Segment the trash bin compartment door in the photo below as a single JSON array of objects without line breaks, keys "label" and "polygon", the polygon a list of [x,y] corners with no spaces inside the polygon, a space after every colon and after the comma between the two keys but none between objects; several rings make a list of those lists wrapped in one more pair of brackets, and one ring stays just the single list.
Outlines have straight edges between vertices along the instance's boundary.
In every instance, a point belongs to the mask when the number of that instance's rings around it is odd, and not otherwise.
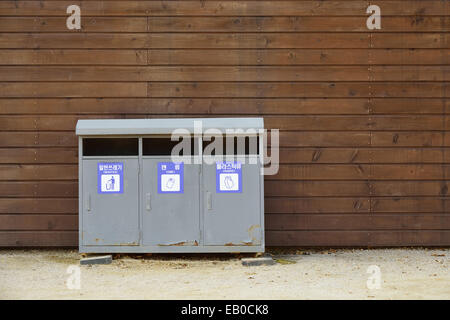
[{"label": "trash bin compartment door", "polygon": [[200,211],[199,201],[200,193],[200,165],[196,164],[176,163],[171,161],[169,156],[164,158],[144,158],[142,178],[143,180],[142,204],[143,220],[143,245],[171,246],[195,246],[199,245],[200,239],[200,221],[199,223]]},{"label": "trash bin compartment door", "polygon": [[231,163],[226,161],[217,162],[214,164],[204,164],[203,169],[204,197],[203,216],[204,214],[204,239],[205,245],[223,245],[228,246],[261,245],[261,219],[260,214],[261,210],[260,185],[260,166],[257,164],[248,164],[248,157],[245,162],[233,161]]},{"label": "trash bin compartment door", "polygon": [[82,241],[84,245],[106,245],[110,246],[131,245],[139,245],[139,224],[138,189],[138,159],[119,159],[95,159],[83,160],[83,175],[82,179],[83,207],[82,218],[83,228]]}]

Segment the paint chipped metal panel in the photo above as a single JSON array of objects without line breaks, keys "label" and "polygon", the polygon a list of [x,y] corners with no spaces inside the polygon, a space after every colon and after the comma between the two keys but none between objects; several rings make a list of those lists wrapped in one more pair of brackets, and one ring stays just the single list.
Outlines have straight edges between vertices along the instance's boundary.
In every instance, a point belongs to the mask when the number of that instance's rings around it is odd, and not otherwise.
[{"label": "paint chipped metal panel", "polygon": [[210,192],[211,202],[210,210],[204,203],[203,215],[204,221],[203,225],[205,236],[204,241],[205,245],[230,246],[254,246],[261,245],[262,241],[262,233],[261,222],[263,218],[263,208],[261,208],[260,167],[258,164],[249,164],[248,158],[242,165],[242,192],[238,193],[216,193],[216,165],[204,165],[203,172],[203,180],[204,192]]}]

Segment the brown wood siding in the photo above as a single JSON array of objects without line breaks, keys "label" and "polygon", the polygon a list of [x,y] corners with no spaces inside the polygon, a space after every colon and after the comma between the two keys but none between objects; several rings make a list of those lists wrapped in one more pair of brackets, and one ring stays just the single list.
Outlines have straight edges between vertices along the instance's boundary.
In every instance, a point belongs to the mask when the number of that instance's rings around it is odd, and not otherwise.
[{"label": "brown wood siding", "polygon": [[[0,1],[0,246],[76,246],[78,238],[77,142],[74,131],[77,119],[112,118],[263,116],[267,128],[280,129],[280,171],[265,178],[266,244],[272,246],[450,246],[450,199],[448,195],[450,174],[450,0],[381,0],[215,1],[124,1],[7,1]],[[66,29],[66,7],[72,4],[81,5],[82,31]],[[371,3],[381,6],[382,30],[366,29],[366,9]]]}]

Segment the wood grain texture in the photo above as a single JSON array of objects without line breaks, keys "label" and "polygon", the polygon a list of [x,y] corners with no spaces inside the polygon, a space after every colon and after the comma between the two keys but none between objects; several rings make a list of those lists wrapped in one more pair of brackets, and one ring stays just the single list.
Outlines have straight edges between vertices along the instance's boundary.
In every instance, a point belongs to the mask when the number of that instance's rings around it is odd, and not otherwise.
[{"label": "wood grain texture", "polygon": [[2,246],[21,247],[71,247],[78,246],[78,231],[50,231],[45,231],[36,230],[22,231],[0,231],[0,242]]},{"label": "wood grain texture", "polygon": [[[37,67],[23,66],[5,66],[0,69],[0,81],[24,81],[45,82],[62,81],[66,82],[81,81],[115,81],[140,82],[144,81],[155,82],[170,82],[185,81],[194,82],[217,81],[217,74],[221,75],[221,81],[245,81],[249,82],[256,81],[290,81],[294,82],[329,81],[337,82],[348,81],[367,81],[369,72],[366,66],[255,66],[238,67],[218,66],[185,66],[181,67],[165,66],[152,67],[146,66],[137,67],[127,66],[80,67],[74,66],[41,66]],[[371,69],[370,73],[373,81],[382,82],[396,81],[409,82],[427,81],[432,82],[442,82],[450,80],[450,67],[446,66],[376,66]]]},{"label": "wood grain texture", "polygon": [[80,50],[74,49],[60,50],[56,49],[40,50],[31,49],[21,50],[23,49],[13,50],[4,49],[0,51],[0,60],[2,65],[89,65],[147,65],[147,50],[104,50],[100,49],[96,50]]},{"label": "wood grain texture", "polygon": [[[77,1],[85,15],[142,16],[233,16],[314,16],[318,15],[345,16],[351,15],[364,16],[368,5],[366,1],[326,1],[317,6],[317,1],[201,1],[181,1]],[[1,2],[0,8],[3,15],[24,16],[34,16],[37,10],[42,16],[65,16],[65,9],[73,2],[67,1],[12,1],[8,0]],[[432,0],[423,0],[405,1],[399,0],[387,1],[383,0],[383,14],[388,15],[439,15],[449,10],[449,5],[446,1]]]},{"label": "wood grain texture", "polygon": [[[279,172],[265,178],[266,244],[270,246],[450,246],[450,98],[450,2],[438,0],[378,0],[382,13],[382,30],[368,30],[366,26],[368,1],[352,0],[201,1],[91,0],[72,1],[60,0],[0,1],[0,246],[78,246],[78,149],[74,130],[77,119],[112,118],[239,117],[262,116],[267,129],[280,129]],[[67,5],[76,4],[81,8],[81,30],[66,29]]]},{"label": "wood grain texture", "polygon": [[211,49],[207,50],[191,49],[148,49],[148,56],[149,62],[154,65],[267,65],[378,65],[437,65],[448,64],[450,51],[446,49],[355,49],[350,50],[346,49],[294,49],[273,49],[269,50],[261,49],[234,49],[228,50],[224,55],[222,49]]},{"label": "wood grain texture", "polygon": [[20,214],[24,213],[29,214],[33,213],[34,214],[72,214],[77,213],[78,209],[78,199],[42,199],[10,198],[8,199],[0,199],[0,214]]},{"label": "wood grain texture", "polygon": [[235,116],[244,115],[273,115],[277,114],[286,115],[296,114],[301,115],[317,114],[330,115],[336,114],[345,115],[358,115],[377,114],[384,115],[407,114],[436,114],[441,115],[450,111],[450,101],[446,99],[418,98],[371,98],[370,105],[366,98],[327,98],[286,98],[282,99],[270,98],[247,98],[243,99],[229,98],[104,98],[100,99],[84,98],[16,98],[12,99],[0,98],[1,105],[0,114],[32,114],[36,115],[45,114],[61,115],[68,114],[91,114],[108,116],[112,117],[125,111],[127,115],[140,116],[145,115],[146,117],[177,114],[191,115],[205,114]]},{"label": "wood grain texture", "polygon": [[393,214],[376,214],[372,215],[362,214],[323,214],[319,215],[315,214],[268,214],[266,217],[266,226],[268,230],[280,231],[297,230],[309,231],[310,230],[328,230],[332,231],[341,230],[349,231],[370,230],[415,230],[419,231],[424,229],[429,230],[435,230],[448,229],[450,226],[450,215],[442,214],[405,214],[401,215]]},{"label": "wood grain texture", "polygon": [[24,214],[22,215],[0,215],[0,232],[4,230],[7,231],[16,230],[20,230],[24,231],[28,230],[35,231],[78,231],[78,215],[28,215]]},{"label": "wood grain texture", "polygon": [[[147,17],[106,17],[90,16],[82,20],[81,27],[84,32],[176,32],[184,33],[195,32],[325,32],[332,30],[336,32],[367,32],[366,22],[367,16],[355,17],[301,17],[297,16],[291,17],[245,17],[241,16],[229,17],[187,17],[153,17],[147,22]],[[414,16],[408,17],[383,17],[383,28],[379,32],[444,32],[450,30],[450,18],[430,17],[418,18]],[[64,32],[68,29],[65,24],[67,17],[3,17],[0,21],[0,31],[5,32]]]},{"label": "wood grain texture", "polygon": [[[334,131],[365,131],[369,130],[374,131],[389,131],[393,130],[402,131],[416,131],[420,132],[427,131],[450,130],[450,125],[448,121],[443,121],[440,115],[358,115],[292,115],[288,116],[274,115],[267,115],[265,119],[265,126],[269,129],[279,129],[283,131],[317,131],[321,130]],[[23,116],[15,115],[0,115],[0,131],[72,131],[79,119],[121,118],[121,115],[41,115],[37,117],[30,115]],[[136,115],[135,118],[141,118],[143,115]],[[191,117],[188,113],[185,117]]]},{"label": "wood grain texture", "polygon": [[77,48],[88,49],[146,49],[181,49],[185,48],[194,49],[288,49],[333,49],[337,48],[348,49],[356,49],[369,48],[372,44],[373,48],[386,49],[390,48],[397,49],[417,48],[422,49],[450,49],[450,33],[374,33],[370,38],[368,33],[331,33],[327,32],[317,33],[168,33],[68,33],[61,32],[59,33],[0,33],[0,49],[41,49],[73,49]]},{"label": "wood grain texture", "polygon": [[11,198],[15,197],[20,198],[44,198],[48,197],[59,198],[72,198],[78,196],[78,181],[75,180],[71,181],[68,180],[64,181],[52,181],[36,180],[34,181],[0,181],[0,196]]},{"label": "wood grain texture", "polygon": [[287,243],[302,243],[303,246],[329,246],[332,242],[334,247],[382,247],[397,246],[401,243],[405,246],[440,246],[441,243],[448,243],[450,240],[450,232],[447,230],[438,230],[428,231],[416,230],[388,231],[380,230],[350,231],[345,230],[333,231],[280,231],[282,230],[272,231],[270,230],[266,232],[267,241],[274,246],[283,246]]},{"label": "wood grain texture", "polygon": [[[198,49],[125,49],[118,50],[108,49],[0,49],[0,60],[2,65],[99,65],[147,65],[147,58],[151,65],[203,65],[207,66],[216,65],[242,66],[247,65],[267,66],[276,65],[370,65],[448,65],[450,60],[450,49],[443,49],[360,49],[273,49],[269,50],[263,49],[210,49],[206,50]],[[370,53],[370,63],[368,59]]]}]

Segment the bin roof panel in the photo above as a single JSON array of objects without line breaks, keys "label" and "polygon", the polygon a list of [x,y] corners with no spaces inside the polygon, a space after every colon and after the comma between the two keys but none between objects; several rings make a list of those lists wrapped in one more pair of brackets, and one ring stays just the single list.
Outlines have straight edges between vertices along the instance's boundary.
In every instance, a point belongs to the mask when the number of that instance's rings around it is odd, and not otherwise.
[{"label": "bin roof panel", "polygon": [[214,128],[223,131],[227,129],[260,129],[264,128],[263,118],[167,118],[163,119],[106,119],[78,120],[76,127],[76,134],[81,136],[96,135],[142,135],[165,134],[171,134],[174,130],[182,128],[194,133],[194,126],[200,126],[203,131]]}]

